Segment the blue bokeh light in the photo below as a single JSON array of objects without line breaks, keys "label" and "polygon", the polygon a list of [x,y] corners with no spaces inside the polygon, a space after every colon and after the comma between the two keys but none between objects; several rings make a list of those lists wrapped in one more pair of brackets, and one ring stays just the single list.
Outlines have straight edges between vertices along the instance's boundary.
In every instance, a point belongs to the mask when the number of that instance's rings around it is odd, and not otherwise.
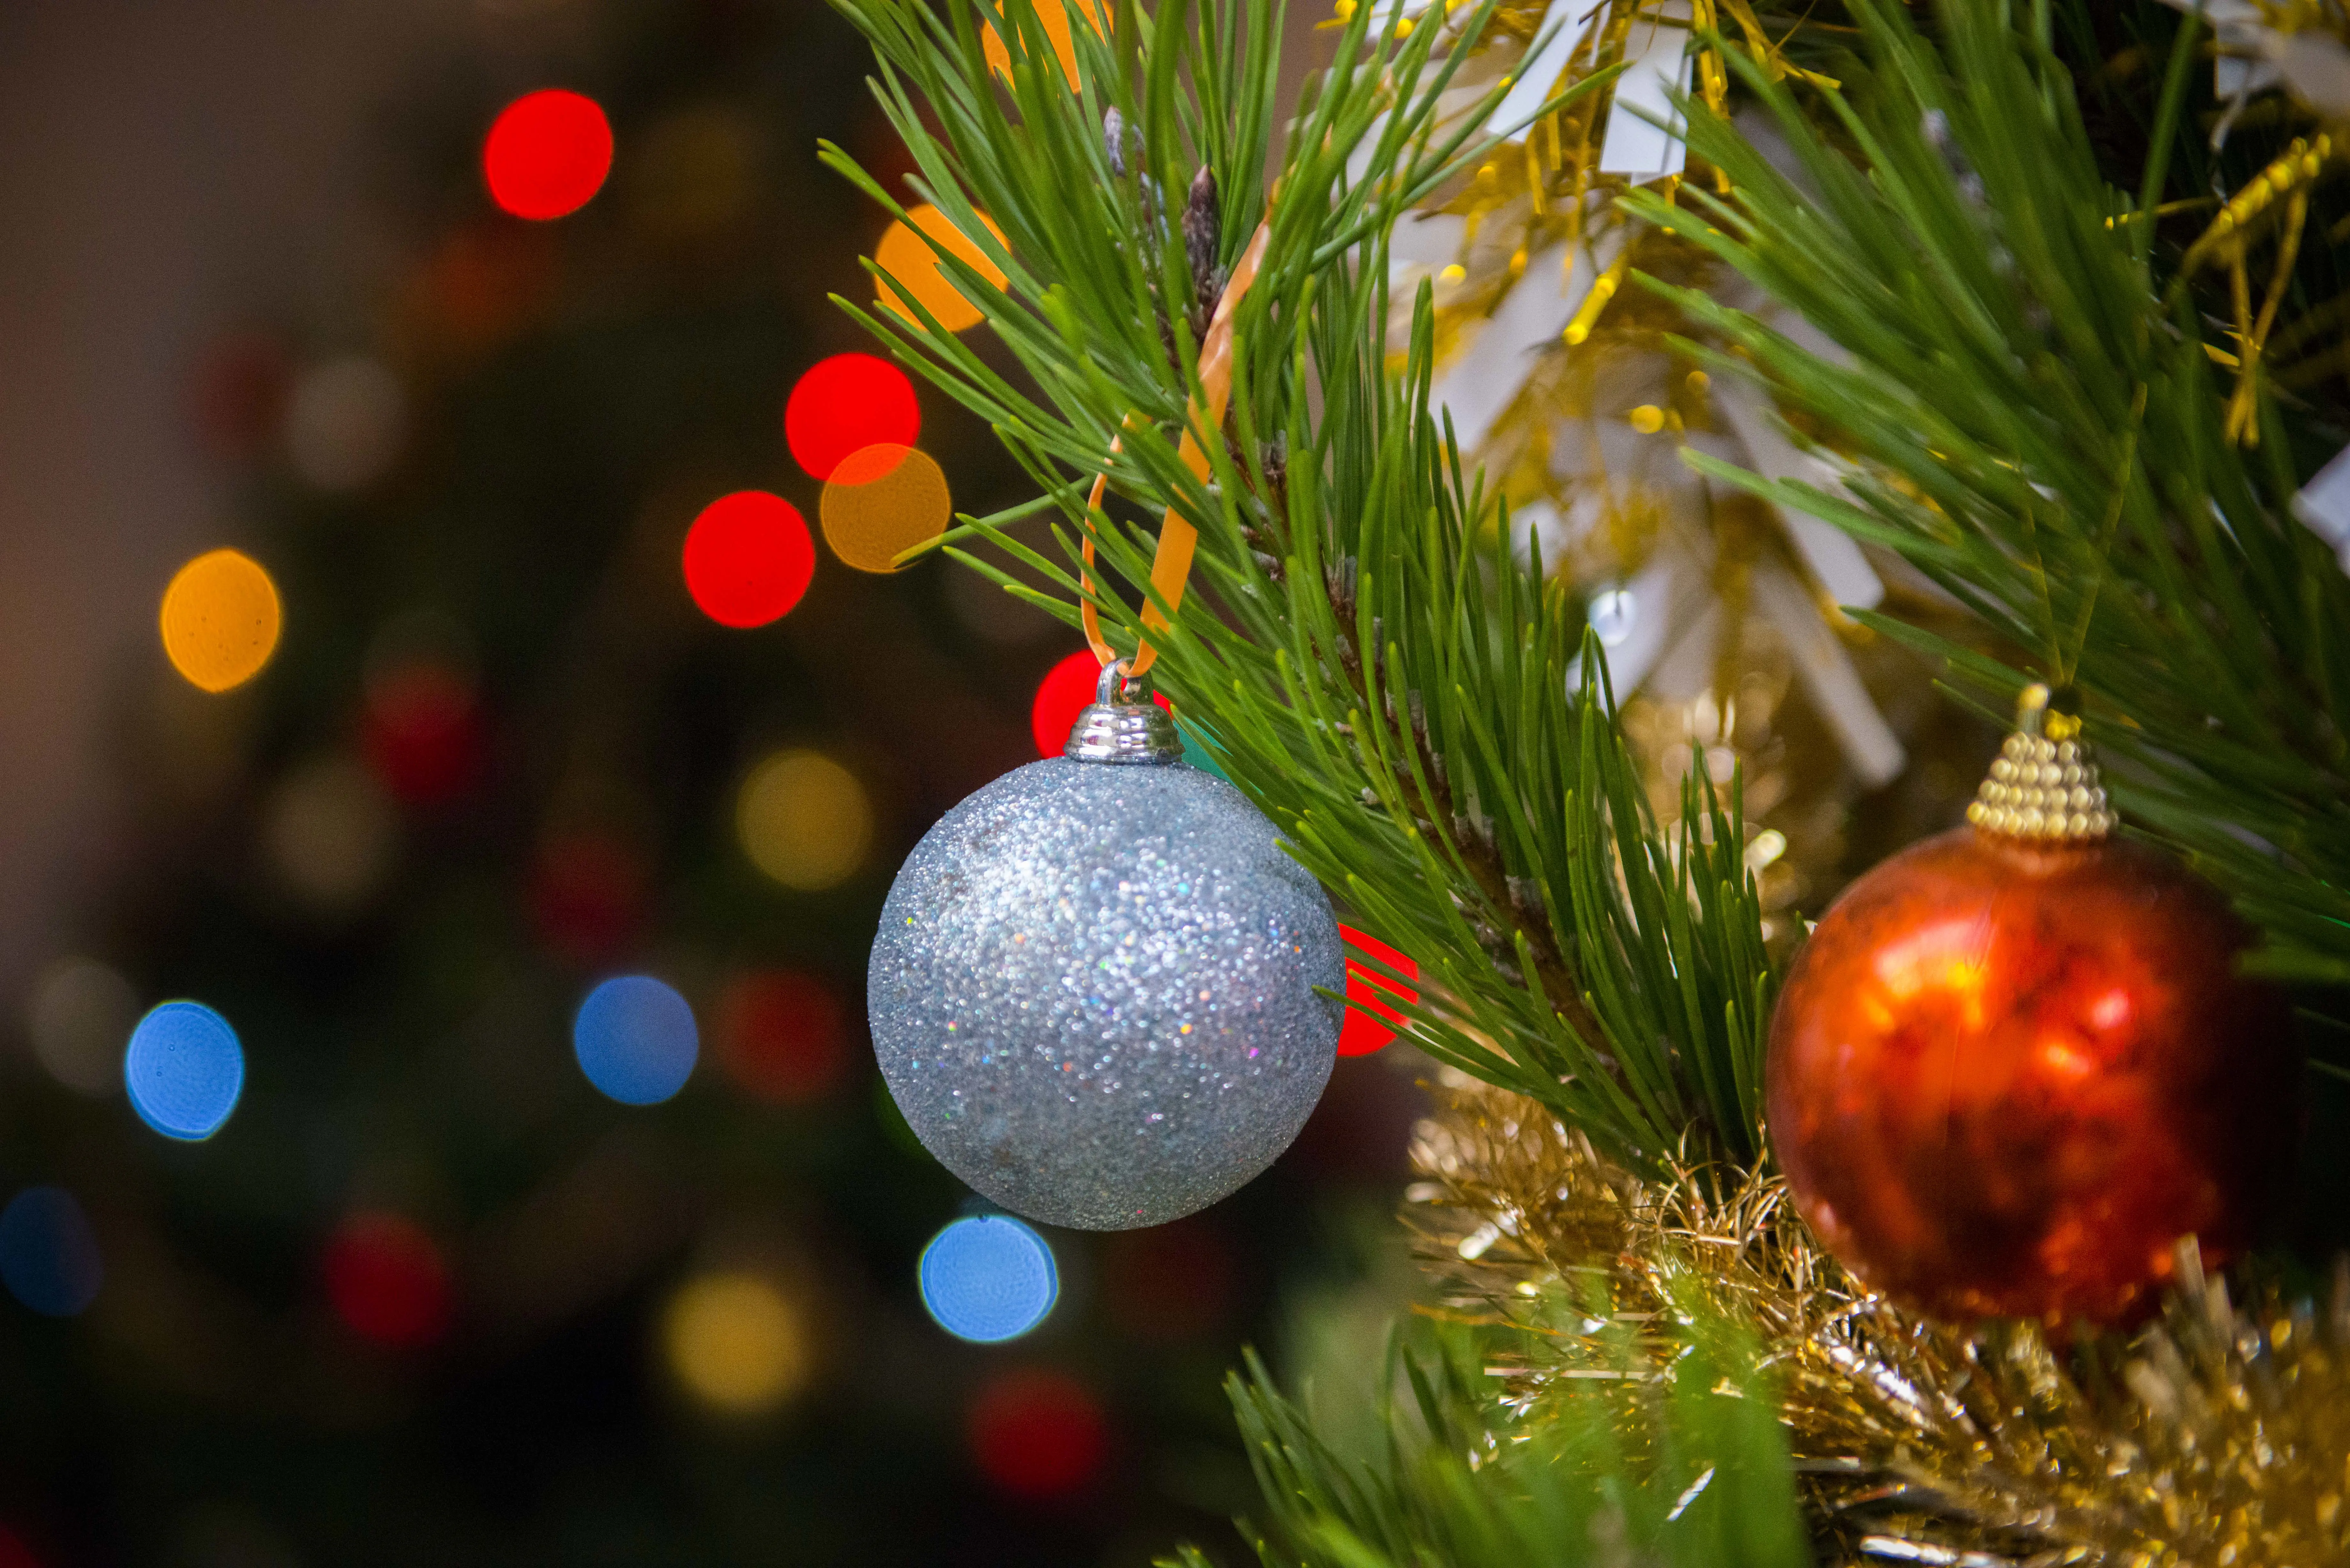
[{"label": "blue bokeh light", "polygon": [[940,1325],[961,1339],[993,1344],[1014,1338],[1034,1329],[1051,1312],[1058,1294],[1057,1272],[1049,1244],[1033,1230],[1009,1216],[993,1215],[961,1219],[944,1228],[925,1248],[919,1263],[919,1284],[925,1306]]},{"label": "blue bokeh light", "polygon": [[104,1274],[97,1241],[78,1203],[65,1189],[39,1185],[21,1190],[0,1212],[0,1281],[25,1307],[52,1317],[69,1317],[85,1310],[96,1296]]},{"label": "blue bokeh light", "polygon": [[572,1030],[575,1054],[585,1075],[600,1092],[620,1103],[635,1106],[654,1105],[674,1096],[690,1076],[699,1054],[698,1031],[691,1007],[677,991],[650,976],[631,975],[608,979],[594,988],[580,1007]]},{"label": "blue bokeh light", "polygon": [[239,1100],[245,1075],[244,1055],[234,1030],[220,1013],[198,1002],[177,1001],[162,1003],[148,1012],[132,1032],[123,1062],[125,1086],[136,1113],[153,1129],[175,1139],[193,1141],[210,1137],[225,1123]]}]

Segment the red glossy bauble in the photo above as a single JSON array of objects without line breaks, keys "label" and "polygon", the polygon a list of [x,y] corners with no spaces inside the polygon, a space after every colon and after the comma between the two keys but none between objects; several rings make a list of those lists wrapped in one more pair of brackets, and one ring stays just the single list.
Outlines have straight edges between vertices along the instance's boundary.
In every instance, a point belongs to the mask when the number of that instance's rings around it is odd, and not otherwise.
[{"label": "red glossy bauble", "polygon": [[2277,1189],[2297,1132],[2299,1063],[2282,993],[2234,973],[2248,933],[2212,888],[2170,858],[2123,840],[2042,846],[1968,826],[1911,847],[1855,883],[1817,924],[1782,994],[1773,1023],[1766,1087],[1771,1139],[1798,1209],[1826,1247],[1864,1283],[1931,1317],[1957,1323],[1991,1316],[2126,1323],[2152,1306],[2182,1235],[2196,1235],[2207,1262],[2241,1253]]}]

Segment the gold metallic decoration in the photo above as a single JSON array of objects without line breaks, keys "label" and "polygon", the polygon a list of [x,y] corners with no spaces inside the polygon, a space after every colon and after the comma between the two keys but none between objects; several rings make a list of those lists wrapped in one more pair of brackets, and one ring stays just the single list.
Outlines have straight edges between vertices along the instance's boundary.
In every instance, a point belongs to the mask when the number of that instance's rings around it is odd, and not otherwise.
[{"label": "gold metallic decoration", "polygon": [[2075,844],[2103,840],[2119,823],[2109,809],[2094,757],[2078,737],[2078,718],[2049,711],[2050,692],[2046,685],[2035,683],[2026,688],[2019,701],[2018,728],[2008,737],[1965,815],[1980,830],[2045,843]]},{"label": "gold metallic decoration", "polygon": [[1518,1422],[1541,1423],[1565,1399],[1620,1398],[1627,1441],[1644,1432],[1636,1407],[1682,1343],[1669,1331],[1690,1293],[1757,1335],[1798,1467],[1830,1538],[1824,1562],[1969,1564],[1981,1568],[2314,1568],[2350,1558],[2350,1267],[2313,1293],[2249,1277],[2241,1307],[2228,1282],[2204,1273],[2191,1241],[2181,1245],[2176,1283],[2160,1320],[2133,1334],[2085,1333],[2060,1345],[2032,1324],[2000,1323],[1970,1332],[1937,1328],[1863,1291],[1809,1238],[1774,1175],[1693,1166],[1666,1183],[1646,1183],[1608,1164],[1530,1100],[1452,1078],[1449,1106],[1419,1130],[1408,1213],[1422,1261],[1444,1282],[1445,1313],[1519,1330],[1489,1367]]}]

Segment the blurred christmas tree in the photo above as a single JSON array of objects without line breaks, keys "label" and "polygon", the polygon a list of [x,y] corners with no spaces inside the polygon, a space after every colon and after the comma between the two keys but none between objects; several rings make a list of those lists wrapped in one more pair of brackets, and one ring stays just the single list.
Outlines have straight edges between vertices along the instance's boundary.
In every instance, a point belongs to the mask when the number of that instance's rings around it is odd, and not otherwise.
[{"label": "blurred christmas tree", "polygon": [[[908,1137],[873,1075],[862,1028],[863,962],[887,874],[922,826],[1074,714],[1030,698],[1075,640],[1046,618],[941,566],[887,575],[895,548],[944,526],[949,502],[992,511],[1023,493],[1020,477],[978,425],[868,356],[823,296],[863,286],[854,253],[910,244],[811,160],[819,136],[848,143],[885,171],[905,156],[865,91],[862,43],[821,8],[717,5],[567,7],[557,89],[513,63],[417,89],[390,114],[381,160],[408,252],[394,290],[350,318],[248,320],[194,373],[193,414],[239,494],[235,522],[169,587],[156,658],[131,680],[118,750],[139,805],[120,885],[93,894],[91,923],[27,999],[27,1057],[8,1095],[0,1274],[23,1307],[0,1342],[11,1418],[0,1475],[0,1563],[1132,1563],[1215,1525],[1246,1490],[1216,1379],[1291,1288],[1352,1279],[1355,1216],[1390,1202],[1413,1105],[1409,1082],[1378,1066],[1348,1078],[1300,1155],[1213,1217],[1112,1240],[1019,1231],[1012,1253],[923,1249],[971,1200]],[[988,1293],[1024,1265],[1030,1294]]]}]

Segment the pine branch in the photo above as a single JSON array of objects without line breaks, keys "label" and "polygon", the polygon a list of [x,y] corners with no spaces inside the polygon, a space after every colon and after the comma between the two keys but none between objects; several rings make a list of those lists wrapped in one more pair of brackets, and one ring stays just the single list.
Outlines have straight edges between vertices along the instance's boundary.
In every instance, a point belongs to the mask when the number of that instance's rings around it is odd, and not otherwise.
[{"label": "pine branch", "polygon": [[[1375,1465],[1350,1461],[1330,1450],[1301,1409],[1280,1395],[1255,1356],[1227,1385],[1267,1510],[1255,1548],[1265,1568],[1542,1568],[1623,1560],[1706,1568],[1798,1568],[1809,1561],[1784,1443],[1752,1342],[1718,1318],[1693,1308],[1670,1372],[1651,1382],[1653,1363],[1626,1348],[1613,1380],[1593,1377],[1590,1396],[1549,1407],[1539,1421],[1524,1422],[1499,1404],[1486,1364],[1523,1353],[1514,1331],[1419,1322],[1411,1337],[1391,1340],[1380,1404],[1388,1452]],[[1563,1314],[1607,1313],[1604,1302],[1561,1301]]]},{"label": "pine branch", "polygon": [[2293,519],[2288,431],[2275,399],[2261,389],[2257,446],[2230,441],[2203,327],[2180,281],[2159,274],[2135,198],[2101,178],[2062,65],[2001,6],[1967,0],[1944,5],[1938,49],[1884,0],[1863,0],[1868,62],[1845,91],[1821,97],[1855,153],[1835,151],[1786,90],[1734,54],[1733,64],[1797,154],[1808,189],[1771,167],[1723,122],[1692,105],[1691,148],[1728,171],[1735,188],[1726,200],[1685,188],[1679,208],[1641,192],[1632,209],[1711,250],[1848,350],[1848,364],[1822,360],[1743,312],[1644,279],[1739,346],[1733,356],[1697,354],[1828,423],[1858,468],[1839,493],[1762,479],[1691,453],[1700,469],[1899,551],[2036,661],[2030,672],[1974,657],[1881,617],[1869,623],[1949,658],[1954,682],[2002,706],[2030,678],[2081,687],[2124,812],[2189,854],[2268,936],[2259,961],[2276,972],[2350,979],[2350,587],[2324,544]]},{"label": "pine branch", "polygon": [[[1080,89],[1067,88],[1028,0],[930,10],[909,0],[838,0],[881,58],[877,94],[921,168],[921,192],[974,237],[984,209],[1008,238],[988,251],[1005,286],[950,260],[944,270],[987,317],[1038,390],[1029,395],[951,337],[845,306],[904,358],[992,424],[1062,515],[1057,558],[1011,541],[999,520],[964,519],[946,545],[992,543],[1037,575],[1067,618],[1081,595],[1076,545],[1090,532],[1101,557],[1097,584],[1147,583],[1151,535],[1086,509],[1091,472],[1153,514],[1170,505],[1201,531],[1191,597],[1159,646],[1154,675],[1230,773],[1365,929],[1414,956],[1425,1001],[1407,1012],[1417,1043],[1439,1059],[1537,1099],[1628,1165],[1648,1169],[1690,1137],[1742,1162],[1759,1158],[1761,1042],[1773,987],[1737,806],[1693,792],[1676,823],[1655,822],[1616,723],[1601,658],[1568,607],[1510,555],[1511,530],[1427,407],[1434,340],[1425,290],[1398,370],[1386,340],[1388,232],[1402,211],[1495,142],[1473,132],[1505,87],[1457,123],[1438,101],[1486,26],[1492,5],[1398,35],[1359,7],[1284,141],[1274,194],[1265,194],[1276,19],[1271,0],[1119,9],[1107,38],[1076,23]],[[1200,275],[1227,270],[1261,220],[1271,234],[1257,282],[1237,311],[1235,375],[1224,430],[1200,433],[1211,470],[1202,483],[1177,456],[1186,406],[1198,400]],[[1140,608],[1098,585],[1092,597],[1114,640],[1134,646]],[[976,36],[982,24],[1014,41],[1009,89],[989,81]],[[1171,192],[1218,192],[1214,222],[1181,222]],[[887,204],[891,199],[834,148],[826,160]]]}]

